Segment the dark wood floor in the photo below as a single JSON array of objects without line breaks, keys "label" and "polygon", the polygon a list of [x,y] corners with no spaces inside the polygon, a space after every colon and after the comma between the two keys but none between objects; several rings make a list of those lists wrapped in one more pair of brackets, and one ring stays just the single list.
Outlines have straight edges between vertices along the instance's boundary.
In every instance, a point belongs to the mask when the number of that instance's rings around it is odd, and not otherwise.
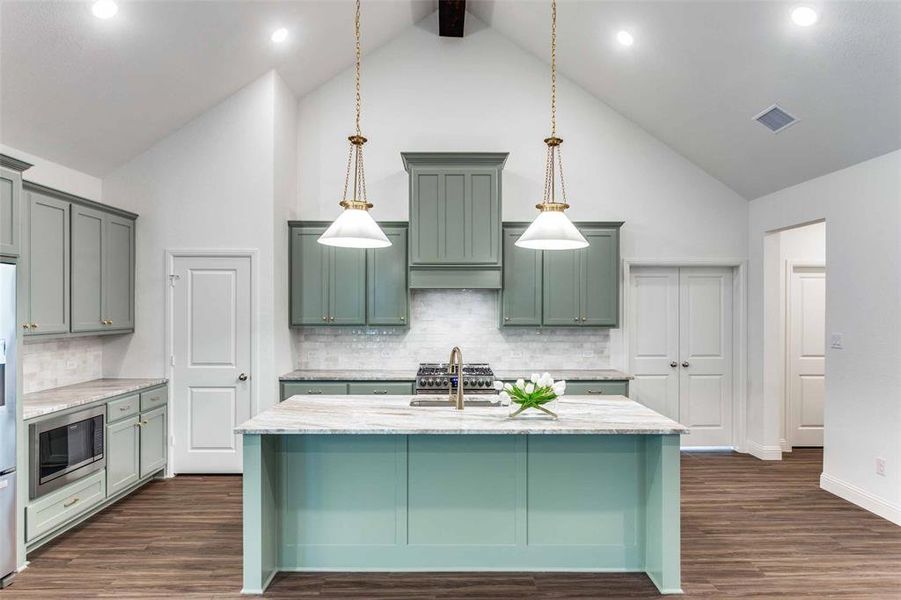
[{"label": "dark wood floor", "polygon": [[[683,583],[687,598],[851,598],[901,599],[901,528],[818,489],[822,451],[800,449],[781,462],[763,462],[738,454],[683,454]],[[16,598],[239,598],[241,579],[241,479],[232,476],[184,477],[153,483],[30,556],[31,565],[10,588],[0,593],[0,600]],[[266,597],[391,598],[447,599],[452,598],[647,598],[659,595],[644,574],[394,574],[294,574],[277,576]]]}]

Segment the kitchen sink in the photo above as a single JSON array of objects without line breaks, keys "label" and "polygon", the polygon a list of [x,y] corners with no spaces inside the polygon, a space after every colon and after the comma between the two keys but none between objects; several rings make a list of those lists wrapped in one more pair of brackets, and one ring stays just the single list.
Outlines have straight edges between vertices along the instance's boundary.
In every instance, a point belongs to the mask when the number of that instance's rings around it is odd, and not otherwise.
[{"label": "kitchen sink", "polygon": [[[415,407],[454,407],[454,405],[447,397],[433,398],[414,397],[410,402],[410,406]],[[471,407],[498,407],[502,406],[501,401],[485,399],[470,399],[466,398],[464,406]]]}]

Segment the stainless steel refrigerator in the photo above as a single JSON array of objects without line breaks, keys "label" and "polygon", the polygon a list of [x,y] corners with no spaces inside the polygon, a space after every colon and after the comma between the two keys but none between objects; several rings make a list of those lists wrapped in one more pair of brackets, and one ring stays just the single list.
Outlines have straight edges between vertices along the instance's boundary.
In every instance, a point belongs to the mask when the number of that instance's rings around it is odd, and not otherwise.
[{"label": "stainless steel refrigerator", "polygon": [[16,389],[16,268],[14,264],[0,263],[0,588],[8,583],[16,569],[16,519],[17,507],[16,494]]}]

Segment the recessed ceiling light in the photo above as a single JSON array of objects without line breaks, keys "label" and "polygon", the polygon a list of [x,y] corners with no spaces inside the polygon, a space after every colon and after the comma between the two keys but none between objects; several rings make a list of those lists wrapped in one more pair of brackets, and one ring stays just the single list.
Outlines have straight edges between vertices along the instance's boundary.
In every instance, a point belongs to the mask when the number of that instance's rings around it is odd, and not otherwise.
[{"label": "recessed ceiling light", "polygon": [[287,40],[288,36],[288,30],[285,28],[277,28],[271,35],[271,41],[274,43],[281,43]]},{"label": "recessed ceiling light", "polygon": [[634,37],[628,32],[623,30],[616,33],[616,38],[619,43],[624,46],[632,46],[634,42]]},{"label": "recessed ceiling light", "polygon": [[112,0],[97,0],[92,7],[92,12],[97,18],[104,19],[108,19],[116,15],[118,11],[118,5]]},{"label": "recessed ceiling light", "polygon": [[791,14],[792,21],[799,26],[805,27],[810,26],[816,23],[818,19],[818,13],[813,9],[806,6],[801,6],[794,9]]}]

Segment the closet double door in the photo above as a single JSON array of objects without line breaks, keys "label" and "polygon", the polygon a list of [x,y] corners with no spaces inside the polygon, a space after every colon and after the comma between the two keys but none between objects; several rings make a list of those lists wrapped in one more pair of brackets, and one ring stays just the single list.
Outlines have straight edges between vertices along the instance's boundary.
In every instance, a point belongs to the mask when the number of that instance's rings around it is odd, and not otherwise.
[{"label": "closet double door", "polygon": [[729,268],[632,267],[630,275],[629,338],[630,370],[634,377],[630,387],[631,398],[689,427],[691,433],[683,437],[681,445],[691,447],[725,447],[733,445],[733,271]]}]

